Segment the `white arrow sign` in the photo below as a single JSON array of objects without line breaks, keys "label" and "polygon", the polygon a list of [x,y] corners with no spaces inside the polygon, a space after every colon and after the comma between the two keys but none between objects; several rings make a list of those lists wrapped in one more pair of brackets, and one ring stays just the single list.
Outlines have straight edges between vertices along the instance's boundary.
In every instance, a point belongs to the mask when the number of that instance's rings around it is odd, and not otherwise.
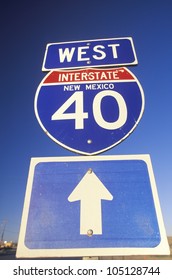
[{"label": "white arrow sign", "polygon": [[79,201],[80,199],[80,234],[86,234],[91,236],[93,234],[102,234],[102,216],[101,201],[102,199],[107,200],[111,200],[114,198],[113,197],[93,171],[90,168],[73,191],[69,196],[68,199],[70,202]]}]

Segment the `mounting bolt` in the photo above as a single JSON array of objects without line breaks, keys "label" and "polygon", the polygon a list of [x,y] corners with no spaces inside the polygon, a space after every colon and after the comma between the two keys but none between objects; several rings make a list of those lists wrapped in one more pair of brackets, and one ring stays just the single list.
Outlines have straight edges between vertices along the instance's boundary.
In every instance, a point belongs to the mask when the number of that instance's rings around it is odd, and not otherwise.
[{"label": "mounting bolt", "polygon": [[92,173],[92,169],[90,167],[88,170],[89,175],[90,174]]},{"label": "mounting bolt", "polygon": [[90,140],[89,138],[87,141],[88,144],[91,144],[92,142],[91,138]]},{"label": "mounting bolt", "polygon": [[87,231],[87,234],[90,238],[93,234],[93,231],[94,230],[90,229]]}]

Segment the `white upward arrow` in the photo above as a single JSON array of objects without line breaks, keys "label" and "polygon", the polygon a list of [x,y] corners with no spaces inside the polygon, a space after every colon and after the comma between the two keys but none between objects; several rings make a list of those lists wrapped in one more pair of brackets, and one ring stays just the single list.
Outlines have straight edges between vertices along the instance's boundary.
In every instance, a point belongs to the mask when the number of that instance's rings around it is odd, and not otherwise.
[{"label": "white upward arrow", "polygon": [[95,234],[102,234],[102,216],[101,201],[102,199],[107,200],[111,200],[114,198],[113,197],[93,171],[90,168],[69,196],[68,199],[70,202],[79,201],[80,199],[80,234],[88,234],[91,230],[92,234],[90,235]]}]

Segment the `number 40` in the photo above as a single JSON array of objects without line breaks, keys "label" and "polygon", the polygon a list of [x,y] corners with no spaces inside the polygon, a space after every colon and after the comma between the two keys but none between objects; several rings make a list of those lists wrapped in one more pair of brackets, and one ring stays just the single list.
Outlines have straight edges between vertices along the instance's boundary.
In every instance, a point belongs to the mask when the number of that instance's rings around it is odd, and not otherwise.
[{"label": "number 40", "polygon": [[[99,126],[105,129],[110,130],[118,129],[124,125],[127,119],[127,107],[124,98],[118,92],[111,90],[103,90],[105,91],[100,91],[94,98],[92,107],[94,119]],[[69,120],[74,119],[75,121],[75,129],[84,129],[84,119],[88,119],[90,117],[89,116],[88,112],[84,112],[84,104],[83,91],[77,91],[73,93],[73,94],[56,112],[52,115],[51,120]],[[117,102],[119,109],[119,115],[117,120],[113,122],[108,122],[103,118],[101,110],[101,103],[103,102],[103,98],[108,97],[106,96],[110,96],[114,98]],[[75,112],[73,113],[66,113],[66,111],[74,102],[75,104]]]}]

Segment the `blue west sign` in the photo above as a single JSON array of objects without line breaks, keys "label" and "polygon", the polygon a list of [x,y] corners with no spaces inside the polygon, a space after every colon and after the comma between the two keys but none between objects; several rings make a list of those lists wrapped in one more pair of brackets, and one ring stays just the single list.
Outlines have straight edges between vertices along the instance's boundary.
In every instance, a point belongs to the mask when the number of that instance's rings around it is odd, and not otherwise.
[{"label": "blue west sign", "polygon": [[42,70],[44,71],[48,71],[56,69],[70,69],[72,68],[110,66],[133,65],[137,64],[137,60],[133,43],[132,38],[128,37],[123,38],[116,38],[106,39],[90,40],[69,42],[59,43],[54,43],[48,44],[46,50]]},{"label": "blue west sign", "polygon": [[49,158],[32,158],[29,175],[22,220],[17,253],[17,257],[50,257],[115,255],[156,254],[167,254],[169,251],[158,198],[151,162],[149,155],[132,155],[128,156],[67,157]]},{"label": "blue west sign", "polygon": [[89,155],[100,153],[116,145],[126,138],[135,128],[141,119],[144,109],[144,96],[142,88],[136,77],[124,66],[119,68],[97,69],[66,70],[64,71],[59,70],[50,72],[43,80],[38,87],[35,98],[35,113],[40,125],[49,137],[57,143],[70,150],[79,153]]}]

